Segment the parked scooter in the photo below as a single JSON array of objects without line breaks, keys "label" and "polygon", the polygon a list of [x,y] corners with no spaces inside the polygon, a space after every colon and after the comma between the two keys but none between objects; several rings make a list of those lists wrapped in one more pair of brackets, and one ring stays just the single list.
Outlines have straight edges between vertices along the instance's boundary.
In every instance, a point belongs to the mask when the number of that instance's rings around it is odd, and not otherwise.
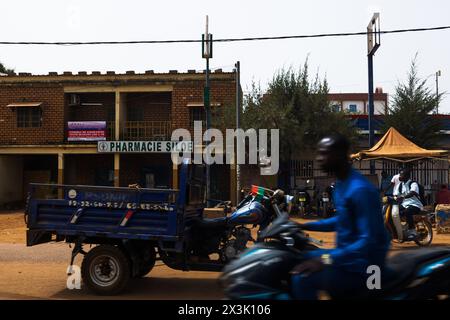
[{"label": "parked scooter", "polygon": [[333,200],[333,194],[335,186],[334,182],[330,186],[329,185],[323,193],[322,191],[322,196],[320,200],[320,211],[319,209],[322,218],[328,218],[334,215],[335,214],[335,210]]},{"label": "parked scooter", "polygon": [[294,205],[293,206],[292,213],[296,214],[297,212],[300,217],[305,217],[309,214],[311,201],[310,196],[307,191],[306,189],[300,189],[299,191],[295,191],[293,201]]},{"label": "parked scooter", "polygon": [[431,244],[433,237],[432,225],[429,219],[429,213],[424,211],[419,214],[414,216],[414,221],[416,229],[418,235],[412,240],[408,240],[407,235],[407,231],[408,227],[405,218],[400,211],[400,207],[401,201],[395,196],[385,196],[383,199],[383,212],[385,225],[392,238],[397,240],[401,243],[408,241],[414,241],[419,246],[428,246]]},{"label": "parked scooter", "polygon": [[[267,228],[260,233],[261,241],[245,251],[236,259],[226,265],[220,278],[220,282],[224,289],[226,296],[231,299],[275,299],[280,297],[287,298],[291,297],[290,286],[290,272],[295,266],[303,261],[303,252],[315,249],[314,240],[308,237],[297,223],[289,220],[286,213],[278,218]],[[349,292],[347,296],[338,298],[355,299],[384,299],[388,300],[407,299],[434,299],[450,295],[450,247],[448,248],[422,248],[411,252],[401,253],[387,259],[385,268],[381,273],[381,290],[362,290],[362,292]]]}]

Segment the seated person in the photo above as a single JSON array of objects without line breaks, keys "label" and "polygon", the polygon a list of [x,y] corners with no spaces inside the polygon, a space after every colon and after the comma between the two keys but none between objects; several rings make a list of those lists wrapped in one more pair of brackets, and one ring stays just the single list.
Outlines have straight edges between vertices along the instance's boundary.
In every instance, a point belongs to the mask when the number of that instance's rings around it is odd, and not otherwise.
[{"label": "seated person", "polygon": [[418,235],[415,228],[414,219],[414,215],[420,213],[423,209],[423,205],[420,199],[419,194],[420,192],[418,183],[411,180],[410,175],[410,170],[406,168],[401,171],[399,179],[401,183],[394,189],[394,196],[397,196],[397,199],[401,200],[400,211],[405,214],[408,226],[407,239],[412,241]]}]

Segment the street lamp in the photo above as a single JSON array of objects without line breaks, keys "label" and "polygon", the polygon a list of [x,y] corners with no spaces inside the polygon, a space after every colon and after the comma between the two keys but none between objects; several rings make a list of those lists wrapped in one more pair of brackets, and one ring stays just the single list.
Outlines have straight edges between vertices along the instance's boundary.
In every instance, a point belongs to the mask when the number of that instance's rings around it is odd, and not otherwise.
[{"label": "street lamp", "polygon": [[439,96],[438,81],[438,77],[441,76],[441,70],[439,70],[435,73],[436,79],[436,114],[440,113],[438,112],[439,108]]}]

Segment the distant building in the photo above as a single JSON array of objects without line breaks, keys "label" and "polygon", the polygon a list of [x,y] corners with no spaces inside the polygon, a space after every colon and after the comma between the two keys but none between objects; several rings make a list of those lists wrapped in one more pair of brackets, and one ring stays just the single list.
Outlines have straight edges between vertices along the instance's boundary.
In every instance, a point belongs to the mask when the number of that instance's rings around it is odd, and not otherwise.
[{"label": "distant building", "polygon": [[[368,93],[329,93],[328,98],[334,111],[342,111],[347,112],[351,114],[368,114]],[[379,114],[384,114],[387,112],[388,102],[388,94],[384,93],[383,92],[382,88],[377,88],[374,94],[374,114],[381,115]]]}]

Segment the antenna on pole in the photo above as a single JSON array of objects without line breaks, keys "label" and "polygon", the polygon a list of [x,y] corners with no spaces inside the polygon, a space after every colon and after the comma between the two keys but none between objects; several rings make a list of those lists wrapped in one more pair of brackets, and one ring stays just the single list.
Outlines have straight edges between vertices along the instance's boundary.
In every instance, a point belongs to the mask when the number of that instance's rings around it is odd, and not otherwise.
[{"label": "antenna on pole", "polygon": [[205,34],[202,35],[202,57],[206,59],[208,59],[212,58],[212,34],[209,33],[209,18],[207,14],[206,19]]}]

